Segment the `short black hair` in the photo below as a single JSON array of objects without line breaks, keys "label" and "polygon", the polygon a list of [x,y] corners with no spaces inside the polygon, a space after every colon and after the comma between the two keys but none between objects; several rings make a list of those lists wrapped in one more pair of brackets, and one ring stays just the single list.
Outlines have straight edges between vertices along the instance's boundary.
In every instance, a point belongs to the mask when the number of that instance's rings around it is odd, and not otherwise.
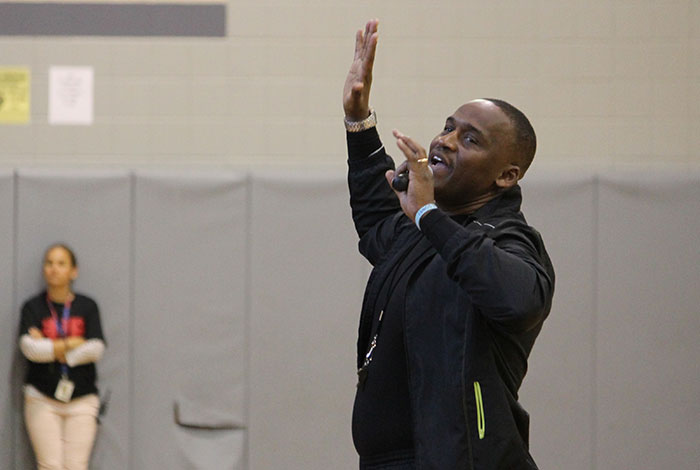
[{"label": "short black hair", "polygon": [[522,111],[509,103],[500,99],[484,98],[486,100],[491,102],[504,112],[504,113],[512,122],[515,132],[515,141],[514,143],[518,150],[521,167],[521,177],[533,161],[536,150],[536,137],[535,132],[529,120]]},{"label": "short black hair", "polygon": [[55,243],[49,246],[45,251],[44,256],[44,260],[50,251],[56,248],[60,248],[64,250],[68,253],[73,267],[77,267],[77,260],[76,256],[74,252],[67,244],[59,242],[60,243]]}]

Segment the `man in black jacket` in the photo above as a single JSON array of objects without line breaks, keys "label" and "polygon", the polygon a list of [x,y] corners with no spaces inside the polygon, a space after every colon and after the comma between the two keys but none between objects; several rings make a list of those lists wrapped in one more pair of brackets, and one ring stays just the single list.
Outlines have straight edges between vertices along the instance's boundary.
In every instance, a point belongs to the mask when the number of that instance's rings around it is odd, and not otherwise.
[{"label": "man in black jacket", "polygon": [[[360,458],[360,469],[537,469],[528,449],[528,415],[518,402],[518,391],[527,370],[527,358],[551,306],[554,284],[553,268],[538,232],[527,224],[520,210],[521,192],[518,184],[535,154],[535,135],[527,118],[510,104],[494,99],[474,100],[463,105],[447,119],[443,130],[433,139],[428,152],[412,139],[394,130],[397,145],[407,160],[395,169],[376,132],[376,115],[368,105],[377,40],[377,20],[371,20],[356,36],[355,56],[345,84],[343,100],[349,157],[349,184],[354,223],[360,239],[360,250],[373,266],[365,294],[360,321],[358,345],[358,384],[353,413],[353,439]],[[395,176],[407,172],[408,187],[400,190],[391,189]]]}]

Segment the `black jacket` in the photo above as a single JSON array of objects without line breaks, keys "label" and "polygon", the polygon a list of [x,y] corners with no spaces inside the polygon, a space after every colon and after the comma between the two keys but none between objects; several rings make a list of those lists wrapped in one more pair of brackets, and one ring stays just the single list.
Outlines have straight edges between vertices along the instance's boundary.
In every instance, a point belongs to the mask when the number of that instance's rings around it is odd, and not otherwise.
[{"label": "black jacket", "polygon": [[393,294],[405,296],[404,338],[406,349],[417,468],[439,470],[456,469],[537,469],[528,451],[529,416],[518,402],[518,391],[527,370],[527,358],[551,306],[554,284],[554,272],[539,233],[528,225],[520,211],[521,193],[518,185],[499,196],[459,223],[440,210],[429,211],[421,220],[421,232],[404,213],[383,174],[395,165],[383,149],[371,154],[382,146],[375,128],[359,133],[348,133],[349,183],[353,219],[360,239],[359,250],[374,267],[367,284],[360,321],[358,345],[358,368],[367,350],[376,295],[392,265],[406,257],[411,257],[407,291]]}]

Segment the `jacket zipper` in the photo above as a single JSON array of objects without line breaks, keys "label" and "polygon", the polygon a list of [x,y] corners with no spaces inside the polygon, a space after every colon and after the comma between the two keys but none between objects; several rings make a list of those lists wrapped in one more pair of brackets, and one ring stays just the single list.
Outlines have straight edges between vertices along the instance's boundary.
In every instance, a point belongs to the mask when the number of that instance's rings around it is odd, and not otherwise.
[{"label": "jacket zipper", "polygon": [[485,419],[483,407],[483,403],[481,389],[479,382],[475,380],[474,385],[474,389],[476,402],[477,422],[477,427],[478,431],[479,439],[484,439],[485,435]]}]

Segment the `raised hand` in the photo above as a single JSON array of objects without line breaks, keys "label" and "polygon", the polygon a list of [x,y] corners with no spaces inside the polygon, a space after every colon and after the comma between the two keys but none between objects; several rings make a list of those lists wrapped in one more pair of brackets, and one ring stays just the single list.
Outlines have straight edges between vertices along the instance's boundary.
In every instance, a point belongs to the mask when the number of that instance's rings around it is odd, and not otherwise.
[{"label": "raised hand", "polygon": [[354,58],[346,79],[343,92],[343,105],[346,118],[351,121],[360,121],[368,117],[370,113],[369,102],[370,91],[372,80],[372,73],[378,37],[378,20],[374,19],[367,22],[364,31],[360,29],[356,34],[355,51]]}]

